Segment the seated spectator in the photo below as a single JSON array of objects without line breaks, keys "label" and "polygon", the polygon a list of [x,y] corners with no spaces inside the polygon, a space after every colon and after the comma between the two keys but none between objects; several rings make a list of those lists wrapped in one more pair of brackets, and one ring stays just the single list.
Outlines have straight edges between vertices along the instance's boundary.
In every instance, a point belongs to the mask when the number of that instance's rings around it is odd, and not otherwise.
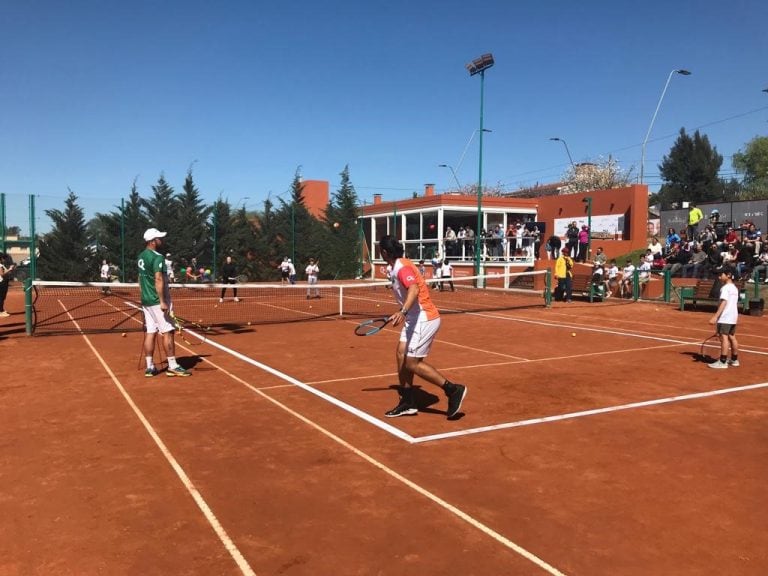
[{"label": "seated spectator", "polygon": [[674,277],[680,275],[684,266],[688,261],[690,257],[690,252],[682,249],[679,243],[674,243],[670,253],[666,259],[666,263],[662,269],[662,271],[669,271],[670,276]]},{"label": "seated spectator", "polygon": [[648,260],[640,262],[637,268],[639,272],[638,278],[638,282],[641,284],[647,283],[650,279],[651,264]]},{"label": "seated spectator", "polygon": [[754,223],[749,223],[745,232],[743,242],[744,246],[753,260],[757,258],[760,252],[761,240],[761,234]]},{"label": "seated spectator", "polygon": [[707,254],[698,244],[694,246],[689,259],[683,266],[682,271],[682,276],[686,278],[700,278],[707,259]]},{"label": "seated spectator", "polygon": [[658,237],[653,237],[647,248],[651,254],[653,259],[661,259],[663,256],[663,247],[659,241]]},{"label": "seated spectator", "polygon": [[631,259],[627,259],[624,267],[622,270],[622,275],[620,285],[620,296],[623,298],[627,293],[631,297],[632,291],[632,286],[635,267],[632,263]]},{"label": "seated spectator", "polygon": [[680,244],[681,240],[680,236],[676,233],[674,228],[670,227],[667,234],[665,245],[666,252],[671,252],[673,244]]},{"label": "seated spectator", "polygon": [[736,270],[734,277],[740,279],[744,271],[744,263],[736,244],[729,244],[728,249],[722,256],[722,265],[730,267]]},{"label": "seated spectator", "polygon": [[599,247],[596,249],[596,253],[594,257],[594,262],[595,264],[599,264],[605,266],[607,259],[604,253],[603,248],[604,247]]},{"label": "seated spectator", "polygon": [[762,243],[762,247],[757,259],[750,278],[747,282],[754,283],[754,281],[768,283],[768,245]]},{"label": "seated spectator", "polygon": [[600,295],[604,295],[606,291],[605,280],[605,272],[603,264],[595,264],[593,268],[592,277],[592,284],[595,289]]},{"label": "seated spectator", "polygon": [[722,254],[717,244],[716,243],[712,245],[707,253],[707,257],[702,270],[704,274],[708,279],[711,276],[716,277],[716,271],[722,264]]}]

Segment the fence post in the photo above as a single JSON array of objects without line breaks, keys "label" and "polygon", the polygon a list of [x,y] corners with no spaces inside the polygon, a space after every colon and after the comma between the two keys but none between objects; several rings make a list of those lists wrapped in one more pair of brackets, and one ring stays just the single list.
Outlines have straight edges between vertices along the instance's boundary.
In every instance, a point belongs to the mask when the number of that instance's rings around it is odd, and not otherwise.
[{"label": "fence post", "polygon": [[544,297],[545,301],[545,305],[548,309],[551,307],[552,293],[552,275],[551,270],[547,267],[545,275],[545,292]]}]

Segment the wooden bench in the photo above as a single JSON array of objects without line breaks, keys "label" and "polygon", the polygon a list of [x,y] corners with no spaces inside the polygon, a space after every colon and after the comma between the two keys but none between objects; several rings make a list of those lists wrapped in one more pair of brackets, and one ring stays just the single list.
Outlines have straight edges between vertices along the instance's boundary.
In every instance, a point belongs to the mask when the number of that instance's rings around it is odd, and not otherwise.
[{"label": "wooden bench", "polygon": [[[679,292],[680,310],[684,311],[686,301],[690,301],[695,306],[701,302],[711,305],[717,305],[719,302],[719,294],[712,296],[712,290],[716,280],[698,280],[694,286],[681,286]],[[746,297],[745,286],[744,281],[733,281],[739,291],[739,306],[745,314],[749,312],[749,303]]]},{"label": "wooden bench", "polygon": [[572,281],[572,291],[575,293],[579,292],[583,295],[588,297],[590,302],[592,302],[596,299],[602,300],[604,297],[605,284],[595,285],[592,280],[593,275],[591,271],[574,270]]}]

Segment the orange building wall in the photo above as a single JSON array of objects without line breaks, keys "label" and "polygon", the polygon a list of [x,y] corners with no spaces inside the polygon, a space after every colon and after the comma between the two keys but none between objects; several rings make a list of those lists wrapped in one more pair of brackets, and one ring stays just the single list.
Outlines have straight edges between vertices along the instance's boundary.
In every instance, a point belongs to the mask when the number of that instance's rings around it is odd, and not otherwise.
[{"label": "orange building wall", "polygon": [[538,198],[538,219],[547,223],[547,234],[551,234],[555,219],[563,218],[586,219],[587,213],[587,204],[581,200],[588,196],[592,198],[592,215],[623,214],[625,218],[625,228],[622,240],[612,240],[592,239],[592,253],[598,245],[603,247],[607,257],[611,258],[647,246],[648,191],[646,185],[633,185],[628,187],[590,192]]},{"label": "orange building wall", "polygon": [[329,201],[329,182],[320,180],[305,180],[302,182],[303,188],[304,205],[313,216],[318,219],[324,219],[326,209]]}]

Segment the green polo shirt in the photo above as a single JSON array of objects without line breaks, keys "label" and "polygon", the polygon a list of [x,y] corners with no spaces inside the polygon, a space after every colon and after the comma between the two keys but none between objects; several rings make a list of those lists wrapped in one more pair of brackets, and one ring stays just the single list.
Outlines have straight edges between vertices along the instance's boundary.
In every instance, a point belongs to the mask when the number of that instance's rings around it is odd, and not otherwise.
[{"label": "green polo shirt", "polygon": [[141,294],[141,302],[142,306],[150,306],[160,304],[160,299],[155,286],[155,272],[160,272],[166,274],[164,257],[156,251],[150,249],[146,249],[140,253],[137,261],[139,274],[139,282]]}]

